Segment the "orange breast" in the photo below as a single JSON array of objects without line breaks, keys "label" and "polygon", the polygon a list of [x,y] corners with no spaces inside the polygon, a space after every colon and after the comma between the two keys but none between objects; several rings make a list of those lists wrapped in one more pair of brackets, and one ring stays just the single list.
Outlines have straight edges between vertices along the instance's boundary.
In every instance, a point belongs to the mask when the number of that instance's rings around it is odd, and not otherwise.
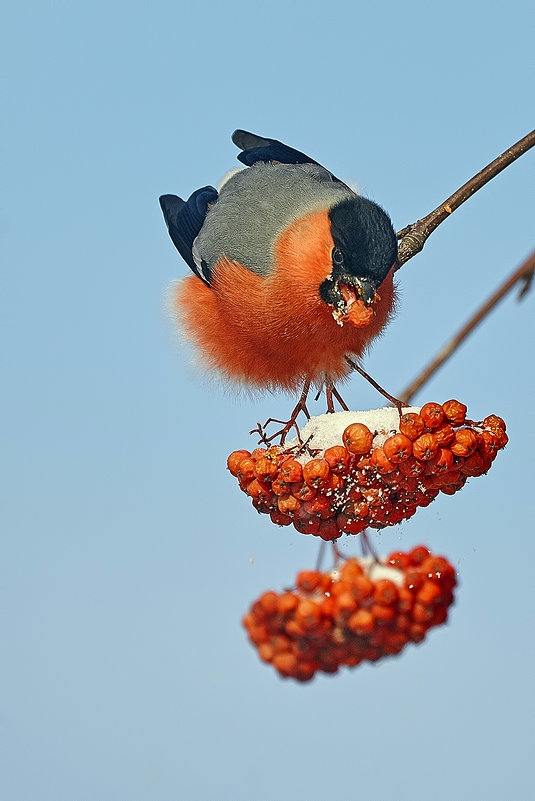
[{"label": "orange breast", "polygon": [[339,326],[319,294],[319,287],[331,271],[331,253],[334,246],[327,211],[313,212],[288,227],[275,243],[275,272],[267,278],[256,275],[241,265],[222,258],[213,269],[212,288],[207,287],[195,275],[178,282],[175,295],[175,306],[181,325],[202,354],[207,366],[217,369],[230,379],[259,387],[297,389],[306,377],[320,383],[326,374],[336,381],[348,374],[344,354],[360,355],[385,325],[392,310],[394,299],[392,271],[378,290],[381,298],[374,306],[375,317],[367,327],[357,328],[348,323]]}]

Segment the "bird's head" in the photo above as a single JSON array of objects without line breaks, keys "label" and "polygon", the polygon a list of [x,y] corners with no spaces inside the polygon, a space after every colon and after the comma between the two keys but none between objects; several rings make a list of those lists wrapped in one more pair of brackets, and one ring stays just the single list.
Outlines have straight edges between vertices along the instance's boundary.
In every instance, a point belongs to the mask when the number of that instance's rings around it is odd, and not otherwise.
[{"label": "bird's head", "polygon": [[397,256],[397,238],[389,216],[376,203],[357,195],[337,204],[329,210],[330,229],[334,246],[331,253],[332,269],[319,288],[321,299],[332,309],[334,318],[341,324],[347,319],[357,325],[366,325],[373,316],[373,304],[380,299],[377,291],[394,264]]}]

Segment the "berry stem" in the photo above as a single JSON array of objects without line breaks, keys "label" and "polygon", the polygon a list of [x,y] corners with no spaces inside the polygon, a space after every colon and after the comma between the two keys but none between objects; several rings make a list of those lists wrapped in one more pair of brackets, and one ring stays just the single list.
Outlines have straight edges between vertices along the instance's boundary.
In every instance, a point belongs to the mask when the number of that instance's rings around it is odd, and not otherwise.
[{"label": "berry stem", "polygon": [[375,562],[379,563],[379,558],[367,535],[365,531],[362,531],[360,535],[363,556],[371,556]]},{"label": "berry stem", "polygon": [[323,559],[325,551],[326,542],[322,541],[320,545],[318,554],[315,567],[315,570],[319,572],[321,570],[321,566]]}]

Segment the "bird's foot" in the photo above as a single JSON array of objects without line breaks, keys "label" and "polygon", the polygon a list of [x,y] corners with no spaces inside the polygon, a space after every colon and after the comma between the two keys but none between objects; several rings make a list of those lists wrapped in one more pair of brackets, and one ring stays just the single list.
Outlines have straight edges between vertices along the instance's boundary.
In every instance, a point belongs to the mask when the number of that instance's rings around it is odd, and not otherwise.
[{"label": "bird's foot", "polygon": [[336,399],[344,411],[349,411],[349,407],[347,406],[331,380],[327,380],[325,387],[326,398],[327,402],[327,409],[328,413],[334,413],[334,404],[333,397]]},{"label": "bird's foot", "polygon": [[[280,437],[280,445],[284,445],[285,439],[292,428],[295,429],[299,445],[304,446],[300,434],[300,430],[297,424],[297,418],[302,411],[310,421],[310,414],[306,405],[306,401],[310,386],[310,380],[306,379],[301,395],[288,421],[284,421],[270,417],[262,426],[259,422],[257,428],[253,429],[249,434],[258,433],[260,437],[260,442],[268,446],[275,438]],[[272,423],[279,423],[284,427],[268,437],[266,433],[266,427]]]},{"label": "bird's foot", "polygon": [[401,418],[403,414],[402,409],[410,407],[408,404],[393,396],[385,390],[367,373],[355,362],[347,356],[345,356],[346,361],[351,368],[356,371],[362,376],[379,392],[397,408],[400,418]]}]

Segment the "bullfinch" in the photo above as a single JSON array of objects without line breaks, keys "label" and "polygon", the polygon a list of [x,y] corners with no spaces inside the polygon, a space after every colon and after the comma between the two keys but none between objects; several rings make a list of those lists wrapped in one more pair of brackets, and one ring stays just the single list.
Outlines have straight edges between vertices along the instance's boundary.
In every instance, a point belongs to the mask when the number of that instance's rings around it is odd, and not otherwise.
[{"label": "bullfinch", "polygon": [[386,325],[394,305],[393,268],[397,255],[397,238],[388,214],[375,203],[358,194],[310,157],[278,141],[237,129],[231,138],[241,151],[237,157],[246,167],[236,170],[218,191],[210,185],[197,190],[185,201],[174,195],[161,195],[160,203],[171,240],[194,274],[181,280],[173,287],[173,307],[180,325],[199,350],[205,364],[220,371],[225,377],[251,388],[295,390],[311,384],[330,386],[351,372],[346,357],[359,357]]}]

